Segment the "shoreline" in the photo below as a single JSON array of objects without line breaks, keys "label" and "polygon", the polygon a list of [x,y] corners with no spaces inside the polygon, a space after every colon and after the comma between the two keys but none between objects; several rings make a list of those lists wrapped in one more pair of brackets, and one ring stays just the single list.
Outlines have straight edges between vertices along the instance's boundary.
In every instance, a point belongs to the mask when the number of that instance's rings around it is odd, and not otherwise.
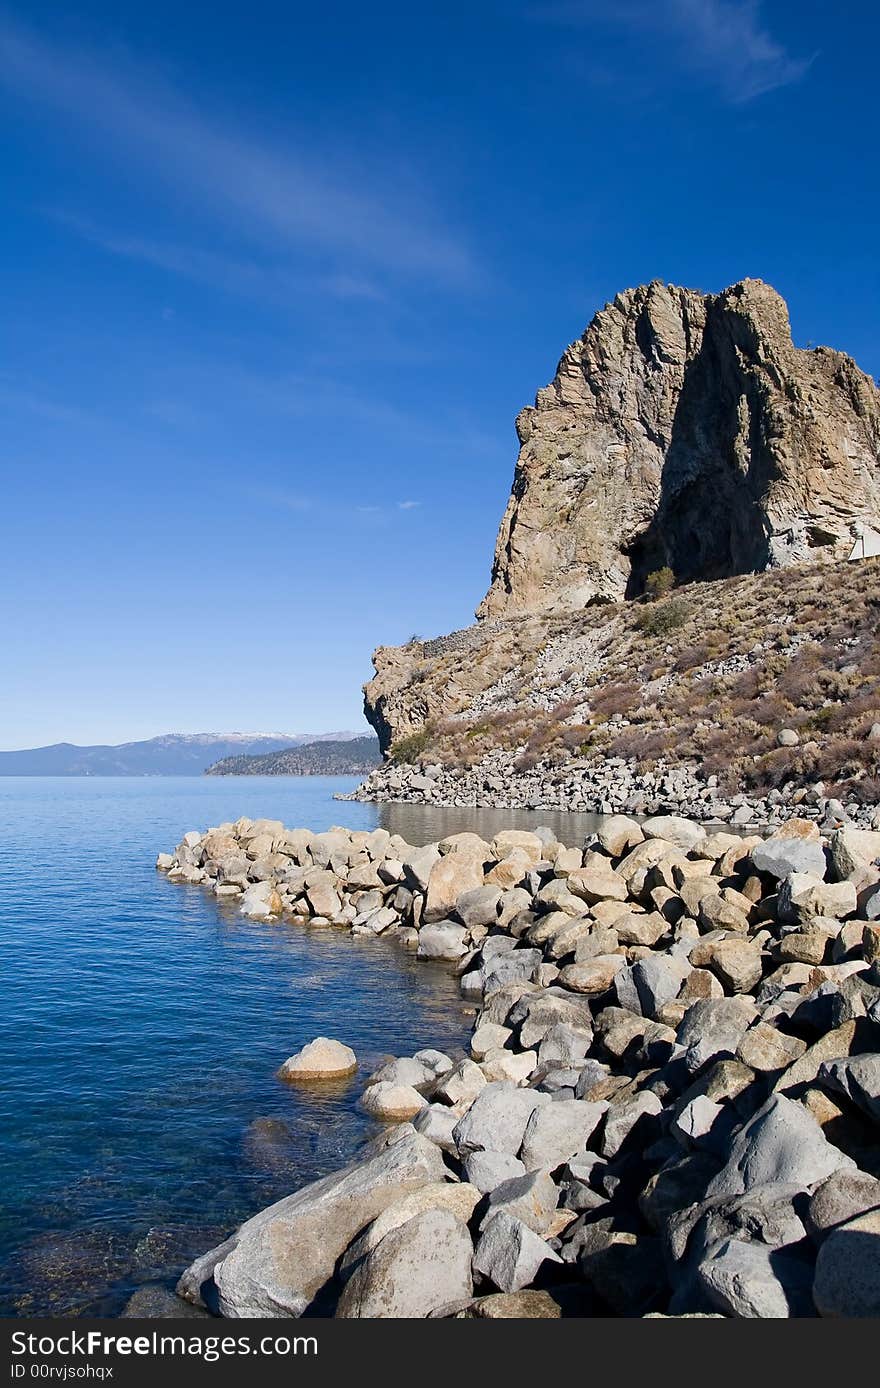
[{"label": "shoreline", "polygon": [[436,762],[415,764],[388,762],[373,770],[354,791],[333,797],[341,801],[376,803],[407,803],[452,808],[526,809],[568,813],[623,814],[638,818],[667,813],[743,832],[779,825],[794,817],[812,819],[827,833],[847,823],[860,828],[880,830],[880,806],[826,796],[824,783],[797,787],[793,781],[765,796],[751,796],[744,792],[724,797],[714,776],[703,779],[684,767],[671,767],[660,759],[651,770],[643,770],[637,762],[611,758],[601,762],[540,763],[528,773],[517,770],[517,753],[496,752],[473,767],[448,767]]},{"label": "shoreline", "polygon": [[417,848],[384,831],[288,830],[278,822],[245,820],[185,836],[177,852],[156,862],[172,879],[205,884],[255,918],[327,921],[361,934],[380,934],[457,970],[463,996],[477,1008],[469,1058],[459,1062],[437,1050],[399,1058],[367,1080],[362,1105],[390,1126],[350,1164],[259,1212],[183,1274],[177,1290],[189,1302],[225,1316],[515,1316],[693,1314],[760,1316],[877,1314],[880,1309],[880,1159],[876,1140],[880,1104],[880,834],[844,826],[823,837],[811,819],[793,819],[764,838],[709,831],[692,819],[613,816],[581,848],[563,845],[550,830],[500,832],[490,843],[466,832]]}]

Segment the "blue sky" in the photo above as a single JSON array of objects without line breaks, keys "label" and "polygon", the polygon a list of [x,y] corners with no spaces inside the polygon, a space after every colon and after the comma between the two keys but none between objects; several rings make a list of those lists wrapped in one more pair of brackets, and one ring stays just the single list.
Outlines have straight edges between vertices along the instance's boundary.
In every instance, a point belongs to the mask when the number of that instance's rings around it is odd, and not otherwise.
[{"label": "blue sky", "polygon": [[869,0],[830,8],[821,0],[452,0],[399,3],[106,3],[0,3],[3,332],[0,353],[0,612],[4,635],[0,690],[0,746],[123,740],[171,730],[315,730],[356,725],[372,647],[466,625],[488,584],[492,547],[517,456],[513,421],[596,310],[619,289],[657,277],[713,291],[749,274],[771,280],[789,300],[796,341],[836,345],[880,375],[876,67],[880,14]]}]

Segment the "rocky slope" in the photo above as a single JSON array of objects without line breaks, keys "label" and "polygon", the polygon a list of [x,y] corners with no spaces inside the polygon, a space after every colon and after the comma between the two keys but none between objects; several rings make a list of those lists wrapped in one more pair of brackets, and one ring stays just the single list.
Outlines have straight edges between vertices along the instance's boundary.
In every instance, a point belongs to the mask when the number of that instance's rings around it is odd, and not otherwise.
[{"label": "rocky slope", "polygon": [[[468,1058],[429,1049],[394,1060],[366,1080],[360,1103],[389,1127],[352,1163],[256,1214],[182,1275],[179,1295],[224,1316],[487,1317],[698,1315],[757,1318],[878,1316],[880,1306],[880,835],[843,828],[823,841],[815,824],[796,820],[765,839],[710,833],[688,819],[615,817],[581,847],[563,846],[549,830],[500,832],[490,844],[467,832],[419,849],[386,832],[286,830],[279,822],[242,820],[186,835],[176,851],[157,860],[172,880],[202,884],[257,919],[335,922],[362,936],[382,934],[456,970],[477,1012]],[[302,1082],[352,1074],[357,1059],[344,1045],[319,1037],[281,1067],[279,1079]]]},{"label": "rocky slope", "polygon": [[361,737],[343,741],[333,740],[311,743],[300,747],[261,754],[225,757],[208,767],[205,775],[255,775],[328,776],[365,774],[378,764],[381,759],[377,740],[373,737]]},{"label": "rocky slope", "polygon": [[621,294],[595,317],[582,338],[565,351],[553,381],[516,420],[521,446],[511,495],[498,538],[491,586],[478,615],[492,617],[547,610],[579,611],[592,599],[638,595],[648,573],[668,564],[679,581],[714,578],[796,563],[844,557],[852,547],[855,525],[880,522],[880,393],[849,357],[830,349],[798,350],[792,342],[786,304],[770,286],[748,279],[714,296],[655,282]]},{"label": "rocky slope", "polygon": [[367,712],[390,751],[390,760],[367,780],[359,797],[450,804],[652,813],[664,809],[747,824],[807,812],[824,820],[827,800],[840,801],[832,810],[870,824],[880,797],[880,560],[788,569],[683,587],[660,601],[602,604],[575,614],[541,614],[482,623],[443,639],[375,652],[377,674],[365,691]]}]

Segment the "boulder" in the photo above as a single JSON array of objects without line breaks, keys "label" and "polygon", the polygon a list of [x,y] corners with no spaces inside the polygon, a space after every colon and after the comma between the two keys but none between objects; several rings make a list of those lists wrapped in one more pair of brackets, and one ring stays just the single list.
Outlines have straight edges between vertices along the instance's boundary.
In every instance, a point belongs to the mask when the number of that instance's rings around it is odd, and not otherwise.
[{"label": "boulder", "polygon": [[646,839],[661,840],[686,853],[701,847],[707,836],[701,825],[680,816],[662,815],[650,818],[642,822],[641,829]]},{"label": "boulder", "polygon": [[462,958],[467,952],[466,937],[467,933],[464,926],[450,920],[442,920],[423,927],[419,933],[417,956],[423,959],[433,959],[452,962]]},{"label": "boulder", "polygon": [[831,837],[830,852],[833,874],[837,881],[851,880],[860,881],[864,874],[864,870],[880,861],[880,832],[846,827],[837,830]]},{"label": "boulder", "polygon": [[469,1310],[472,1318],[489,1319],[558,1319],[562,1317],[565,1302],[560,1294],[555,1296],[549,1291],[526,1289],[513,1293],[496,1293],[477,1299]]},{"label": "boulder", "polygon": [[748,939],[730,938],[714,942],[706,962],[728,992],[739,994],[750,992],[760,983],[762,976],[762,959],[760,946]]},{"label": "boulder", "polygon": [[657,912],[645,913],[630,912],[618,917],[614,923],[614,929],[621,945],[633,946],[654,947],[663,936],[668,934],[670,927],[669,922]]},{"label": "boulder", "polygon": [[642,1316],[652,1306],[663,1300],[666,1282],[661,1241],[657,1238],[620,1229],[613,1229],[594,1243],[588,1242],[580,1258],[580,1271],[604,1303],[617,1315],[625,1317]]},{"label": "boulder", "polygon": [[287,1059],[278,1070],[278,1077],[286,1081],[298,1082],[337,1079],[351,1075],[357,1070],[358,1062],[354,1051],[337,1040],[323,1037],[317,1037]]},{"label": "boulder", "polygon": [[472,1034],[470,1044],[472,1056],[478,1061],[490,1051],[505,1046],[514,1034],[511,1028],[494,1023],[479,1023]]},{"label": "boulder", "polygon": [[470,1297],[473,1291],[471,1269],[473,1246],[467,1228],[447,1209],[431,1208],[415,1216],[400,1227],[393,1229],[364,1257],[347,1282],[336,1311],[338,1318],[425,1318],[432,1312]]},{"label": "boulder", "polygon": [[253,883],[242,893],[239,908],[241,914],[253,919],[269,919],[278,917],[282,913],[283,905],[280,896],[272,881],[267,880]]},{"label": "boulder", "polygon": [[557,1207],[559,1191],[547,1171],[533,1170],[521,1175],[515,1175],[496,1185],[490,1193],[488,1207],[480,1226],[482,1230],[500,1209],[520,1220],[536,1233],[544,1234],[548,1228]]},{"label": "boulder", "polygon": [[622,815],[611,815],[603,819],[595,837],[596,841],[606,853],[615,858],[621,857],[631,848],[642,842],[645,837],[643,830],[637,821]]},{"label": "boulder", "polygon": [[807,1229],[816,1244],[820,1244],[833,1229],[870,1211],[880,1209],[880,1181],[874,1176],[857,1169],[836,1171],[817,1187],[810,1198],[805,1221]]},{"label": "boulder", "polygon": [[460,1120],[454,1132],[455,1141],[462,1156],[477,1150],[491,1150],[516,1155],[520,1149],[527,1124],[535,1108],[550,1101],[548,1096],[532,1090],[521,1089],[507,1082],[494,1082],[487,1085],[477,1097],[469,1110]]},{"label": "boulder", "polygon": [[490,926],[496,923],[502,892],[495,886],[478,886],[462,893],[455,902],[455,914],[469,930],[483,926]]},{"label": "boulder", "polygon": [[[692,970],[692,966],[687,959],[667,954],[658,954],[638,960],[632,967],[631,974],[639,1009],[644,1016],[655,1019],[660,1008],[677,997],[685,980]],[[618,973],[616,981],[619,985],[621,975]]]},{"label": "boulder", "polygon": [[618,971],[626,967],[626,957],[621,954],[596,955],[582,963],[574,963],[563,967],[560,973],[559,981],[562,987],[575,993],[594,996],[604,993],[610,988]]},{"label": "boulder", "polygon": [[589,1103],[583,1100],[566,1099],[555,1101],[537,1109],[532,1113],[525,1130],[520,1157],[528,1171],[555,1169],[584,1149],[591,1136],[598,1126],[608,1106],[603,1102]]},{"label": "boulder", "polygon": [[567,880],[568,890],[574,895],[591,905],[604,900],[626,901],[628,894],[627,883],[610,866],[581,868],[568,874]]},{"label": "boulder", "polygon": [[514,850],[518,850],[524,854],[534,863],[541,861],[544,856],[544,845],[538,835],[528,831],[512,830],[505,830],[496,835],[491,844],[491,854],[499,862]]},{"label": "boulder", "polygon": [[423,921],[429,924],[443,920],[449,916],[459,899],[465,894],[483,887],[483,874],[482,863],[478,859],[456,853],[450,853],[437,861],[431,869],[426,891]]},{"label": "boulder", "polygon": [[542,1069],[575,1067],[580,1068],[590,1048],[592,1041],[592,1032],[584,1027],[565,1022],[558,1022],[545,1033],[538,1050],[538,1064]]},{"label": "boulder", "polygon": [[663,1107],[661,1100],[652,1091],[642,1091],[613,1103],[606,1115],[600,1146],[601,1154],[607,1158],[616,1156],[626,1143],[643,1147],[650,1144],[657,1132],[658,1119]]},{"label": "boulder", "polygon": [[677,1031],[677,1043],[684,1048],[684,1065],[692,1073],[696,1073],[712,1060],[723,1056],[734,1056],[742,1038],[755,1016],[755,1009],[751,1003],[738,997],[700,1000],[689,1007]]},{"label": "boulder", "polygon": [[442,1209],[449,1212],[462,1224],[467,1224],[481,1198],[481,1193],[473,1186],[465,1182],[442,1181],[427,1184],[386,1208],[349,1246],[339,1263],[339,1275],[345,1281],[366,1256],[373,1251],[392,1230],[402,1227],[415,1217],[430,1209]]},{"label": "boulder", "polygon": [[384,1064],[367,1079],[367,1086],[383,1082],[396,1085],[405,1085],[416,1087],[425,1085],[435,1079],[431,1068],[415,1058],[401,1057]]},{"label": "boulder", "polygon": [[430,845],[412,851],[403,857],[402,862],[404,881],[413,892],[426,893],[431,873],[435,865],[439,862],[440,854],[436,846]]},{"label": "boulder", "polygon": [[376,1144],[354,1163],[263,1210],[241,1226],[213,1271],[222,1315],[232,1318],[301,1316],[319,1290],[332,1275],[338,1258],[356,1235],[389,1205],[421,1186],[445,1179],[446,1172],[440,1149],[406,1125],[387,1145]]},{"label": "boulder", "polygon": [[412,1120],[414,1129],[443,1150],[457,1156],[457,1150],[453,1136],[453,1131],[458,1121],[458,1115],[445,1105],[432,1103],[421,1109]]},{"label": "boulder", "polygon": [[468,1183],[485,1195],[515,1177],[526,1175],[522,1161],[510,1154],[489,1150],[474,1150],[467,1155],[464,1162],[464,1168]]},{"label": "boulder", "polygon": [[880,1124],[880,1053],[875,1052],[826,1061],[821,1064],[818,1074],[819,1081],[834,1090],[844,1094],[864,1112],[876,1124]]},{"label": "boulder", "polygon": [[470,831],[462,831],[448,836],[439,842],[438,847],[441,854],[457,853],[486,862],[491,856],[491,849],[489,843],[476,834]]},{"label": "boulder", "polygon": [[414,1118],[423,1108],[427,1107],[427,1099],[411,1086],[406,1084],[381,1081],[367,1086],[360,1100],[360,1105],[370,1115],[383,1121],[400,1122]]},{"label": "boulder", "polygon": [[824,882],[820,876],[807,873],[791,873],[781,882],[778,895],[777,916],[780,921],[800,925],[810,925],[815,918],[841,919],[855,912],[857,905],[856,887],[849,881]]},{"label": "boulder", "polygon": [[570,995],[563,989],[552,988],[522,996],[511,1009],[508,1020],[512,1026],[519,1026],[519,1041],[521,1046],[530,1048],[541,1042],[554,1026],[562,1022],[587,1030],[592,1029],[592,1016],[589,1004],[583,999]]},{"label": "boulder", "polygon": [[793,1064],[807,1049],[806,1043],[798,1037],[789,1035],[764,1022],[757,1022],[746,1031],[737,1048],[737,1057],[754,1071],[761,1073],[778,1072]]},{"label": "boulder", "polygon": [[543,957],[540,950],[524,948],[518,948],[501,953],[495,954],[481,969],[484,992],[488,995],[504,984],[517,981],[529,981],[537,968],[541,965]]},{"label": "boulder", "polygon": [[828,1142],[816,1120],[799,1104],[780,1094],[774,1094],[754,1115],[733,1138],[727,1162],[709,1184],[706,1195],[738,1195],[760,1185],[783,1184],[805,1191],[810,1190],[836,1171],[853,1168],[855,1163]]},{"label": "boulder", "polygon": [[748,912],[720,892],[712,893],[700,897],[698,919],[701,928],[705,931],[731,931],[743,934],[747,933],[749,928],[749,917]]},{"label": "boulder", "polygon": [[781,1318],[811,1316],[812,1269],[808,1262],[752,1242],[731,1238],[717,1245],[699,1265],[697,1275],[702,1288],[710,1304],[727,1315],[739,1318]]},{"label": "boulder", "polygon": [[521,1221],[500,1210],[488,1223],[479,1238],[473,1262],[474,1271],[486,1278],[501,1291],[508,1292],[518,1291],[532,1283],[543,1262],[562,1262],[560,1258],[549,1246]]},{"label": "boulder", "polygon": [[779,881],[794,873],[807,873],[823,878],[825,873],[825,855],[817,826],[811,821],[796,818],[790,820],[761,843],[752,848],[750,859],[755,870]]},{"label": "boulder", "polygon": [[452,1105],[473,1101],[485,1086],[487,1081],[483,1070],[472,1060],[464,1059],[438,1079],[431,1093],[431,1098]]},{"label": "boulder", "polygon": [[499,1048],[488,1052],[480,1063],[480,1068],[487,1081],[509,1081],[518,1085],[524,1085],[537,1068],[537,1053],[533,1050],[510,1050]]},{"label": "boulder", "polygon": [[812,1298],[820,1316],[854,1318],[880,1317],[880,1210],[875,1209],[831,1230],[820,1248],[816,1264]]}]

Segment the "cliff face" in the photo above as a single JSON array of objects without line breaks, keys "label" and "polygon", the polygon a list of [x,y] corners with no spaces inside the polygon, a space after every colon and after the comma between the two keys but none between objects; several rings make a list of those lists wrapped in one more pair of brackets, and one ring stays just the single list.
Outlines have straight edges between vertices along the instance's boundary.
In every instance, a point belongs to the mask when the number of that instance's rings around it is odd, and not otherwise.
[{"label": "cliff face", "polygon": [[[507,716],[536,698],[539,707],[583,695],[577,677],[595,677],[602,666],[602,648],[627,616],[594,600],[616,603],[641,594],[647,574],[668,564],[681,585],[799,565],[840,564],[829,583],[848,583],[854,566],[845,565],[859,524],[880,528],[880,391],[849,357],[827,348],[805,351],[793,347],[786,306],[778,294],[760,281],[748,280],[713,296],[656,283],[623,293],[594,318],[583,337],[563,355],[554,380],[516,420],[521,444],[511,496],[499,532],[490,590],[478,611],[478,625],[435,641],[375,651],[376,677],[365,687],[365,711],[383,750],[452,719],[478,725],[485,714]],[[764,625],[781,597],[768,591]]]},{"label": "cliff face", "polygon": [[582,338],[565,351],[553,381],[516,420],[521,445],[513,486],[498,538],[490,588],[477,617],[507,617],[527,612],[579,610],[596,597],[613,599],[640,594],[648,572],[668,564],[679,581],[716,578],[785,565],[845,557],[853,543],[853,526],[880,522],[880,392],[847,356],[824,347],[809,352],[793,347],[786,304],[771,287],[749,279],[714,296],[657,283],[624,292],[596,316]]}]

